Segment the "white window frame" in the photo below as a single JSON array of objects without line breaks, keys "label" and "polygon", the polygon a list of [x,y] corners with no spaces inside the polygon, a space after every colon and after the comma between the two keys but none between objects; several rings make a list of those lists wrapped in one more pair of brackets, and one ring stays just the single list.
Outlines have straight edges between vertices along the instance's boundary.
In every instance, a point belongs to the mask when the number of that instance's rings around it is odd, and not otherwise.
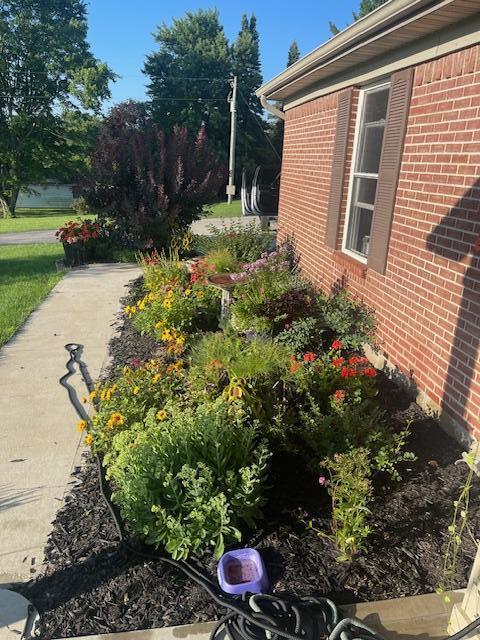
[{"label": "white window frame", "polygon": [[355,171],[355,165],[357,161],[358,145],[359,144],[360,130],[362,120],[366,94],[374,90],[378,90],[391,85],[390,80],[384,80],[373,84],[365,86],[360,89],[356,119],[352,157],[350,169],[349,184],[347,200],[345,221],[344,225],[342,243],[342,252],[360,262],[367,264],[368,256],[364,256],[347,248],[347,240],[351,215],[351,209],[355,177],[373,178],[377,180],[377,189],[378,187],[378,174],[360,173]]}]

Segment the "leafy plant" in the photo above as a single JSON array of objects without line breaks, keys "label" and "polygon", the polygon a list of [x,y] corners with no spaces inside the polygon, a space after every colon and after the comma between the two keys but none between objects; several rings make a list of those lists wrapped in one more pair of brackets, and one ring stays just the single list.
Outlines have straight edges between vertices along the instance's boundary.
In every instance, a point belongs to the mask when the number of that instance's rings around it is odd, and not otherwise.
[{"label": "leafy plant", "polygon": [[239,336],[230,330],[225,333],[217,333],[204,336],[192,349],[189,379],[193,389],[198,392],[213,396],[223,393],[231,400],[243,398],[247,400],[269,404],[265,397],[261,398],[260,388],[269,390],[271,400],[274,386],[283,378],[288,377],[289,356],[285,348],[270,341],[257,338],[250,340]]},{"label": "leafy plant", "polygon": [[[468,518],[470,502],[470,495],[475,473],[475,467],[477,463],[478,446],[478,442],[463,458],[468,467],[468,471],[463,485],[460,490],[458,497],[453,503],[454,508],[451,522],[448,527],[447,542],[444,553],[442,572],[442,580],[436,591],[442,593],[455,589],[455,580],[457,572],[457,566],[458,556],[464,539],[464,535],[467,531],[471,535],[468,524]],[[445,602],[449,604],[450,600],[448,595],[444,595]],[[474,541],[478,546],[478,540]]]},{"label": "leafy plant", "polygon": [[308,316],[304,318],[295,320],[290,323],[286,323],[283,330],[275,336],[275,342],[285,345],[291,354],[299,358],[304,354],[308,352],[317,352],[321,350],[324,327],[322,320],[316,317]]},{"label": "leafy plant", "polygon": [[131,365],[124,368],[120,376],[116,379],[97,386],[89,398],[96,403],[98,410],[94,415],[90,423],[81,426],[88,429],[89,440],[96,451],[103,454],[109,451],[113,439],[115,435],[129,428],[136,423],[143,423],[144,417],[150,409],[161,410],[167,402],[175,398],[180,402],[183,389],[183,382],[184,376],[182,363],[178,362],[166,365],[158,360],[151,360],[144,362],[134,360]]},{"label": "leafy plant", "polygon": [[100,222],[106,218],[115,221],[115,234],[119,242],[127,246],[142,249],[152,243],[166,247],[172,234],[187,228],[189,224],[200,216],[203,204],[211,199],[224,180],[225,172],[219,164],[209,146],[204,128],[200,129],[193,141],[189,138],[187,128],[175,125],[171,131],[163,131],[149,118],[144,105],[130,101],[114,107],[102,124],[95,149],[90,158],[91,168],[82,185],[82,194],[91,210],[98,214]]},{"label": "leafy plant", "polygon": [[264,442],[258,441],[256,425],[248,425],[239,413],[232,413],[227,403],[220,399],[215,402],[185,409],[173,405],[166,410],[167,415],[160,421],[154,408],[149,411],[145,419],[146,429],[126,431],[115,436],[112,445],[115,456],[108,469],[108,476],[116,487],[112,498],[120,507],[123,516],[137,532],[145,536],[147,543],[163,548],[175,559],[187,558],[190,554],[200,554],[212,547],[217,558],[223,553],[226,544],[240,541],[242,536],[239,528],[242,523],[252,526],[261,513],[269,452]]},{"label": "leafy plant", "polygon": [[237,271],[239,267],[239,263],[235,256],[232,254],[231,250],[227,248],[215,249],[209,252],[205,257],[205,262],[209,264],[216,273],[233,273]]},{"label": "leafy plant", "polygon": [[199,252],[204,255],[216,250],[222,250],[227,249],[238,262],[243,263],[249,263],[256,260],[271,247],[274,241],[271,235],[260,230],[258,226],[253,222],[247,225],[243,225],[241,221],[229,223],[228,228],[219,228],[212,226],[209,227],[209,236],[197,236],[195,244]]},{"label": "leafy plant", "polygon": [[330,475],[330,479],[327,483],[328,491],[332,499],[332,529],[335,540],[340,552],[339,561],[350,561],[357,552],[365,548],[364,541],[372,532],[367,520],[371,514],[368,506],[372,499],[371,472],[368,451],[362,448],[358,448],[342,454],[336,454],[332,457],[325,459],[322,463]]},{"label": "leafy plant", "polygon": [[365,343],[372,343],[374,338],[375,330],[375,320],[373,310],[359,300],[351,296],[346,289],[342,290],[326,299],[323,308],[323,314],[326,324],[332,331],[334,336],[342,341],[343,345],[347,348],[357,350],[361,349]]}]

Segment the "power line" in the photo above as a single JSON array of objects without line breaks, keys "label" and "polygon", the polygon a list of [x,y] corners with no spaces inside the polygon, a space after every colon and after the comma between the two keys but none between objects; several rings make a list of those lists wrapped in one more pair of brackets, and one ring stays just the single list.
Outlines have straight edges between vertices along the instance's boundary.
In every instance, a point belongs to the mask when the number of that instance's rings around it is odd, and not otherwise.
[{"label": "power line", "polygon": [[261,123],[260,117],[252,111],[248,102],[243,94],[239,88],[239,93],[242,99],[245,103],[247,107],[247,110],[261,130],[267,141],[272,149],[279,160],[281,160],[281,157],[269,137],[266,133]]}]

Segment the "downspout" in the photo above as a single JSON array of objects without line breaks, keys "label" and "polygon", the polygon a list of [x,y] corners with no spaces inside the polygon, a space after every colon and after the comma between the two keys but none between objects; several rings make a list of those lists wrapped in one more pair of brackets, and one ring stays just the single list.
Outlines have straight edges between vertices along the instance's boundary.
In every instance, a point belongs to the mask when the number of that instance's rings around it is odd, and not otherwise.
[{"label": "downspout", "polygon": [[263,94],[261,95],[260,96],[260,100],[262,107],[278,118],[282,120],[285,120],[285,114],[284,112],[273,105],[269,103],[265,95]]}]

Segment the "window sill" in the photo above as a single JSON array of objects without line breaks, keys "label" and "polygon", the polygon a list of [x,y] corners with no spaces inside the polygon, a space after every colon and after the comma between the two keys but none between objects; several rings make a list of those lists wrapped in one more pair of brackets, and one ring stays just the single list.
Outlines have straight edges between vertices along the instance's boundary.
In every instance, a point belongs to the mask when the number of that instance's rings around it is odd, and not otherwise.
[{"label": "window sill", "polygon": [[338,250],[335,250],[333,256],[333,258],[336,263],[344,268],[350,274],[357,277],[364,279],[366,278],[368,268],[366,264],[343,252]]}]

